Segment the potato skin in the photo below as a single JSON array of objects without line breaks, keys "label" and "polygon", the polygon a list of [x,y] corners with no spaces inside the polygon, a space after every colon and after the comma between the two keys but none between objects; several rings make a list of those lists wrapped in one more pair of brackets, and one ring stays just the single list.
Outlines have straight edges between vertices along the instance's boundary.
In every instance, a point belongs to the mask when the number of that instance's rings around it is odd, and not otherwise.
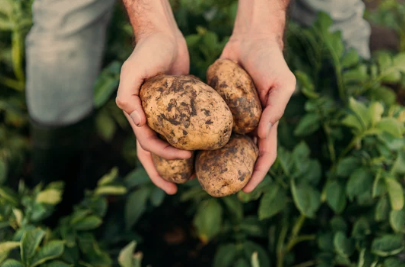
[{"label": "potato skin", "polygon": [[212,151],[201,151],[197,153],[195,166],[197,178],[203,189],[209,194],[214,197],[222,197],[236,193],[244,187],[250,179],[259,153],[258,149],[250,137],[244,135],[232,134],[230,141],[223,148]]},{"label": "potato skin", "polygon": [[207,83],[220,94],[228,105],[233,115],[234,121],[233,128],[233,132],[241,134],[245,134],[251,132],[258,126],[262,112],[262,106],[256,89],[252,79],[247,72],[236,63],[227,59],[218,59],[207,69]]},{"label": "potato skin", "polygon": [[222,147],[229,141],[232,131],[233,120],[231,111],[220,95],[213,89],[192,75],[159,75],[147,80],[142,86],[140,92],[140,97],[149,127],[161,135],[173,146],[180,149],[189,150],[214,150]]},{"label": "potato skin", "polygon": [[194,169],[194,151],[192,157],[188,159],[182,159],[168,160],[161,157],[151,152],[153,162],[159,174],[164,180],[175,183],[179,184],[187,182],[193,173]]}]

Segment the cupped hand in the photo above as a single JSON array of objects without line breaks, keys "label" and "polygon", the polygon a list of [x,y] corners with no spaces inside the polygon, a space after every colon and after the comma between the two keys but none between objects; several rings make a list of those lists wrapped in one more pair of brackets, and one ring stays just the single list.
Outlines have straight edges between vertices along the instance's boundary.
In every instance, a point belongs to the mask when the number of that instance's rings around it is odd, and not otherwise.
[{"label": "cupped hand", "polygon": [[152,161],[151,153],[153,153],[167,159],[185,159],[191,157],[191,152],[174,148],[167,143],[159,139],[155,132],[146,124],[146,117],[143,110],[139,96],[140,87],[145,80],[161,73],[173,75],[188,74],[189,70],[189,57],[186,43],[181,33],[171,34],[158,32],[139,39],[133,52],[130,56],[124,63],[121,69],[120,80],[116,101],[118,107],[122,109],[132,128],[137,139],[137,153],[138,157],[154,184],[164,190],[167,194],[172,194],[176,193],[177,189],[176,185],[168,182],[161,178],[157,172]]},{"label": "cupped hand", "polygon": [[241,34],[232,36],[223,51],[221,58],[232,60],[239,63],[249,74],[252,78],[256,87],[263,108],[263,112],[258,127],[253,133],[257,140],[259,151],[259,156],[256,162],[252,176],[249,182],[242,190],[247,193],[251,192],[263,179],[276,159],[277,153],[277,130],[278,122],[283,115],[287,104],[295,89],[296,81],[295,77],[287,65],[282,52],[283,43],[270,35],[250,34]]}]

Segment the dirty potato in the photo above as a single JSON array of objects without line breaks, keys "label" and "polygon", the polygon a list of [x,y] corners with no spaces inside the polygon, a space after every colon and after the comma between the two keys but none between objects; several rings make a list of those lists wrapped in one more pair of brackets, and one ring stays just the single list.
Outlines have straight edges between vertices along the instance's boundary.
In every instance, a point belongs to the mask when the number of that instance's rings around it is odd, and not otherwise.
[{"label": "dirty potato", "polygon": [[222,197],[236,193],[244,187],[250,179],[258,156],[258,149],[250,137],[243,135],[233,134],[229,142],[221,149],[210,151],[199,151],[196,157],[196,166],[195,164],[197,178],[200,184],[205,191],[212,196],[217,197]]},{"label": "dirty potato", "polygon": [[168,160],[161,157],[155,154],[151,153],[153,162],[160,176],[167,181],[179,184],[184,183],[189,180],[189,179],[193,173],[194,169],[194,151],[193,156],[188,159],[182,159]]},{"label": "dirty potato", "polygon": [[207,83],[221,95],[229,107],[233,115],[234,122],[233,127],[233,132],[243,134],[253,131],[258,125],[262,111],[262,107],[254,84],[248,73],[236,63],[230,60],[224,59],[218,59],[207,69]]},{"label": "dirty potato", "polygon": [[142,86],[140,92],[140,97],[149,127],[161,135],[173,146],[180,149],[189,150],[213,150],[223,147],[229,140],[232,130],[233,121],[232,114],[226,103],[216,91],[195,77],[190,75],[159,75],[147,80]]}]

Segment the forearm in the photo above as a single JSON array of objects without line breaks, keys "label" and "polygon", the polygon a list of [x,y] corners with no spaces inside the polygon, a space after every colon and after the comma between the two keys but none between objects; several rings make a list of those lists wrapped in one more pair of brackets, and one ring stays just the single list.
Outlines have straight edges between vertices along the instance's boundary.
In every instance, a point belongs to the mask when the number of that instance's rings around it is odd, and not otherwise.
[{"label": "forearm", "polygon": [[233,34],[253,34],[258,35],[273,36],[280,44],[282,47],[282,42],[286,19],[287,8],[289,4],[290,0],[239,0],[237,14]]},{"label": "forearm", "polygon": [[176,23],[168,0],[123,0],[124,5],[126,9],[133,29],[136,40],[149,35],[156,32],[162,32],[170,34],[177,34],[178,28]]}]

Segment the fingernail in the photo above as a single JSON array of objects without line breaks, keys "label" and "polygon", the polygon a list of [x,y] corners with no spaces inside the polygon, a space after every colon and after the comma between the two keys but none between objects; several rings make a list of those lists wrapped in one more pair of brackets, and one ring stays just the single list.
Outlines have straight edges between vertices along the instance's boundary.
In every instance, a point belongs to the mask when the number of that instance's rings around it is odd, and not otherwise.
[{"label": "fingernail", "polygon": [[266,137],[269,136],[272,125],[272,124],[273,123],[269,122],[266,129]]},{"label": "fingernail", "polygon": [[138,127],[141,122],[141,119],[139,114],[136,110],[134,111],[130,114],[130,116],[135,124],[136,124]]}]

